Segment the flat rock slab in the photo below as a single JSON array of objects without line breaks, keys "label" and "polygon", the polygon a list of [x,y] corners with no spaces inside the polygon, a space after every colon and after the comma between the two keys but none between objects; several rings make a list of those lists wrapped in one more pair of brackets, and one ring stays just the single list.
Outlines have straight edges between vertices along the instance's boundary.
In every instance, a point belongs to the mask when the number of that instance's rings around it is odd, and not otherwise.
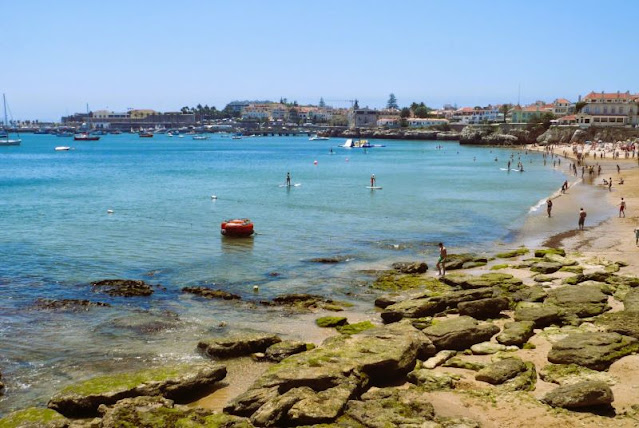
[{"label": "flat rock slab", "polygon": [[639,312],[639,289],[631,289],[626,295],[623,300],[625,311],[630,312]]},{"label": "flat rock slab", "polygon": [[279,362],[288,357],[306,351],[307,347],[306,343],[299,341],[281,341],[283,342],[276,343],[272,345],[267,348],[265,354],[266,358],[272,361]]},{"label": "flat rock slab", "polygon": [[436,349],[441,350],[464,350],[475,344],[487,341],[494,335],[500,331],[499,327],[489,323],[479,324],[477,320],[466,316],[462,316],[455,318],[442,320],[436,324],[423,330],[424,334],[431,340]]},{"label": "flat rock slab", "polygon": [[427,391],[434,391],[454,388],[455,384],[460,378],[459,376],[446,373],[438,372],[428,369],[420,369],[410,372],[407,376],[407,380],[411,383],[416,385]]},{"label": "flat rock slab", "polygon": [[182,292],[196,295],[204,298],[211,299],[235,300],[239,300],[242,298],[239,296],[229,292],[217,289],[213,289],[206,287],[182,287]]},{"label": "flat rock slab", "polygon": [[42,408],[32,407],[13,412],[6,415],[0,419],[0,427],[5,428],[66,428],[70,426],[71,421],[53,410]]},{"label": "flat rock slab", "polygon": [[607,303],[608,299],[607,295],[603,293],[600,286],[582,283],[577,285],[560,287],[549,291],[546,299],[544,303],[558,306],[566,314],[573,314],[580,318],[589,317],[601,314],[610,309]]},{"label": "flat rock slab", "polygon": [[543,328],[553,324],[562,325],[563,321],[563,312],[558,306],[547,304],[531,304],[523,305],[519,304],[516,309],[514,316],[515,321],[530,321],[534,323],[535,328]]},{"label": "flat rock slab", "polygon": [[140,396],[161,396],[172,399],[196,392],[212,385],[226,376],[226,366],[214,364],[197,364],[191,365],[173,366],[169,368],[162,368],[93,378],[79,384],[69,386],[54,396],[48,403],[48,407],[66,416],[76,417],[95,416],[100,405],[111,405],[122,399]]},{"label": "flat rock slab", "polygon": [[93,307],[110,307],[110,304],[102,302],[95,302],[87,300],[71,299],[52,299],[38,298],[34,303],[34,308],[41,310],[50,310],[73,311],[87,311]]},{"label": "flat rock slab", "polygon": [[624,311],[607,313],[600,316],[595,319],[595,323],[604,327],[609,331],[632,337],[639,340],[639,312],[635,312],[626,310]]},{"label": "flat rock slab", "polygon": [[577,383],[561,386],[546,394],[541,401],[551,406],[571,409],[596,406],[608,406],[614,401],[614,397],[610,388],[605,382],[595,381],[585,381]]},{"label": "flat rock slab", "polygon": [[400,273],[407,274],[420,274],[425,273],[428,269],[427,263],[422,262],[397,262],[392,264],[393,269]]},{"label": "flat rock slab", "polygon": [[565,338],[554,343],[548,355],[548,359],[551,363],[560,364],[575,364],[596,370],[605,370],[614,362],[623,357],[639,350],[639,341],[635,338],[610,332],[605,333],[597,332],[592,332],[588,333],[578,333],[569,335]]},{"label": "flat rock slab", "polygon": [[475,376],[475,380],[486,382],[495,385],[501,384],[515,377],[526,370],[526,366],[524,362],[518,358],[505,358],[505,359],[495,362],[481,369]]},{"label": "flat rock slab", "polygon": [[521,346],[527,342],[534,334],[534,322],[530,321],[521,321],[517,322],[511,322],[505,323],[504,328],[501,333],[496,336],[496,341],[504,345],[510,345]]},{"label": "flat rock slab", "polygon": [[530,271],[537,272],[543,274],[550,274],[556,272],[563,266],[559,263],[551,262],[537,262],[530,267]]},{"label": "flat rock slab", "polygon": [[432,421],[435,416],[434,409],[431,403],[427,401],[422,391],[415,389],[400,390],[395,388],[384,388],[373,391],[369,391],[362,395],[361,400],[352,400],[348,402],[348,407],[345,413],[346,417],[353,419],[356,423],[348,426],[381,427],[421,427],[427,421]]},{"label": "flat rock slab", "polygon": [[277,343],[282,342],[278,335],[268,334],[254,333],[256,334],[248,334],[225,338],[219,338],[200,341],[196,347],[207,356],[215,358],[230,358],[249,355],[253,353],[261,352],[265,352],[268,347]]}]

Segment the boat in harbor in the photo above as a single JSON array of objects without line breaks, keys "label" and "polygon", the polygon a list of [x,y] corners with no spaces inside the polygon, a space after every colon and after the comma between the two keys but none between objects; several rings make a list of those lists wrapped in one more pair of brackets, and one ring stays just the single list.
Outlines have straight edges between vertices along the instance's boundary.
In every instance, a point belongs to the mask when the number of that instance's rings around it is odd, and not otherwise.
[{"label": "boat in harbor", "polygon": [[20,145],[22,140],[18,137],[19,138],[10,138],[9,133],[9,124],[7,116],[7,111],[6,98],[4,93],[3,95],[4,117],[4,125],[2,129],[0,129],[0,146],[16,146]]},{"label": "boat in harbor", "polygon": [[77,133],[73,136],[75,141],[98,141],[100,138],[100,136],[94,135],[92,135],[86,132],[80,132],[82,133]]},{"label": "boat in harbor", "polygon": [[58,146],[53,150],[58,151],[68,151],[72,148],[68,146]]},{"label": "boat in harbor", "polygon": [[338,147],[347,148],[366,148],[385,147],[385,145],[375,144],[376,145],[371,144],[368,140],[359,140],[347,139],[344,144],[343,144]]},{"label": "boat in harbor", "polygon": [[316,135],[309,137],[309,141],[318,141],[329,140],[329,137],[320,136]]},{"label": "boat in harbor", "polygon": [[208,140],[209,138],[209,136],[203,135],[195,135],[191,138],[194,140]]},{"label": "boat in harbor", "polygon": [[151,132],[146,131],[143,131],[139,132],[139,137],[142,138],[151,138],[155,135]]}]

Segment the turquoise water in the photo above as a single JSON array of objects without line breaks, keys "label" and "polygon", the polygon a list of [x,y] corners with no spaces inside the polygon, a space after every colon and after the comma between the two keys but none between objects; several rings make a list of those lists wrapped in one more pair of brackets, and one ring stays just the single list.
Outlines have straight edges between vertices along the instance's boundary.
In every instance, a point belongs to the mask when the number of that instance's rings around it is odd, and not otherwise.
[{"label": "turquoise water", "polygon": [[[311,292],[357,303],[368,312],[372,295],[362,285],[362,269],[384,268],[390,261],[424,259],[433,264],[437,241],[444,241],[450,252],[485,249],[487,244],[511,237],[534,204],[557,189],[565,179],[563,173],[543,166],[541,155],[519,153],[527,172],[503,172],[511,150],[462,146],[455,142],[371,141],[387,147],[366,150],[337,148],[343,140],[309,141],[307,137],[258,137],[236,140],[219,136],[203,141],[157,135],[151,140],[125,134],[104,136],[97,142],[79,142],[47,135],[24,135],[22,146],[1,148],[0,155],[0,309],[0,367],[7,385],[6,397],[0,399],[0,413],[29,404],[42,404],[58,387],[76,379],[128,366],[198,358],[193,347],[203,335],[224,332],[231,328],[256,328],[295,333],[296,321],[275,310],[223,302],[205,302],[179,293],[183,286],[203,285],[228,290],[248,300],[267,299],[286,292]],[[149,298],[117,299],[93,292],[88,282],[111,277],[139,279],[162,286]],[[35,298],[87,298],[112,303],[112,307],[78,313],[37,311],[31,307]],[[246,216],[254,221],[257,235],[247,240],[233,240],[220,237],[221,220]],[[308,262],[309,258],[341,255],[350,261],[333,266]],[[288,170],[299,187],[281,188]],[[373,172],[382,191],[366,190]],[[74,146],[69,152],[53,151],[59,145]],[[253,285],[261,287],[257,297],[253,292]]]}]

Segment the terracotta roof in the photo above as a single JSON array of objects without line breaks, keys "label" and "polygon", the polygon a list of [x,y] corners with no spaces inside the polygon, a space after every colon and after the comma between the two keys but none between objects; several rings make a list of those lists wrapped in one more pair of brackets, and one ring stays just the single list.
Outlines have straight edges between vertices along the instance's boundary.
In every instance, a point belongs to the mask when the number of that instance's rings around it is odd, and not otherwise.
[{"label": "terracotta roof", "polygon": [[570,103],[570,101],[566,99],[562,98],[555,100],[555,103]]},{"label": "terracotta roof", "polygon": [[574,115],[567,115],[559,118],[559,120],[576,120],[576,116]]},{"label": "terracotta roof", "polygon": [[627,92],[621,93],[622,92],[606,93],[601,93],[591,92],[584,97],[584,99],[631,99],[635,97]]}]

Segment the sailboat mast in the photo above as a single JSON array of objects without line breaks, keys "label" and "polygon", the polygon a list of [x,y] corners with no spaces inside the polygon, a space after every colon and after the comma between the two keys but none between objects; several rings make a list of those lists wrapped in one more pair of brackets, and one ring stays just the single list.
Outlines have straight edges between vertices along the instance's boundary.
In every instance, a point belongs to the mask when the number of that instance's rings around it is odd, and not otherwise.
[{"label": "sailboat mast", "polygon": [[3,92],[3,98],[4,116],[4,124],[8,129],[7,107],[6,109],[6,96]]}]

